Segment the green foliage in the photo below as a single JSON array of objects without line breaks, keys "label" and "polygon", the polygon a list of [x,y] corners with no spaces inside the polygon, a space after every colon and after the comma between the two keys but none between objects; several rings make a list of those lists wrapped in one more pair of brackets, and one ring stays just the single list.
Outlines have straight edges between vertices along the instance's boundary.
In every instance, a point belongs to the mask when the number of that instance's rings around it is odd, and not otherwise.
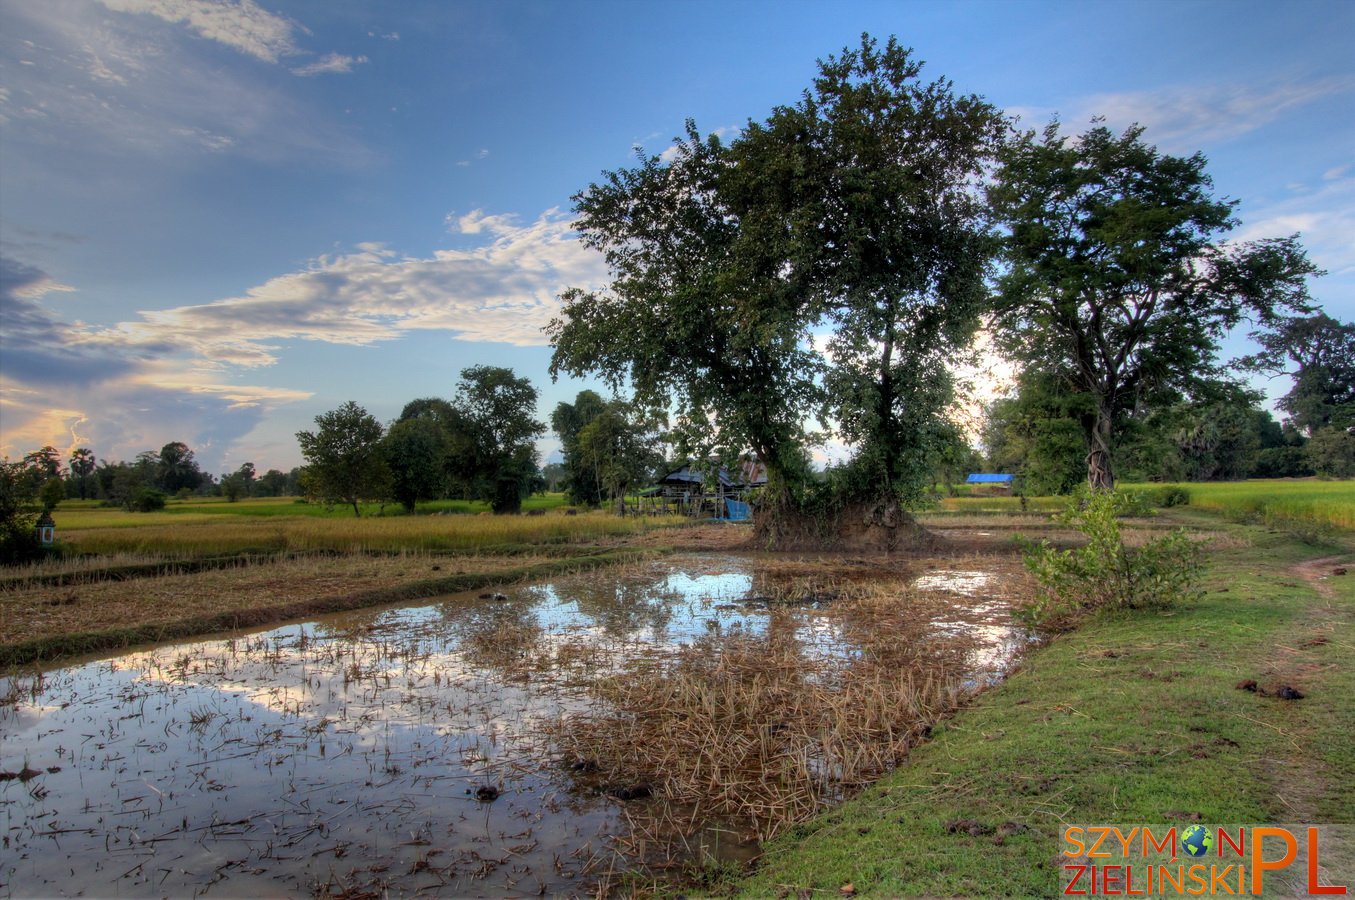
[{"label": "green foliage", "polygon": [[49,445],[25,455],[23,459],[23,464],[34,472],[37,478],[42,481],[60,477],[62,473],[62,466],[59,451]]},{"label": "green foliage", "polygon": [[243,478],[237,472],[221,477],[219,484],[220,494],[232,503],[238,502],[241,497],[245,495],[245,486]]},{"label": "green foliage", "polygon": [[41,506],[38,499],[39,483],[32,468],[23,462],[10,463],[7,459],[0,462],[0,564],[13,564],[35,559],[42,555],[42,549],[34,534],[34,526],[41,512]]},{"label": "green foliage", "polygon": [[1168,485],[1157,490],[1152,497],[1155,505],[1161,508],[1168,508],[1189,505],[1191,501],[1190,491],[1179,485]]},{"label": "green foliage", "polygon": [[157,511],[163,509],[166,505],[168,498],[166,494],[156,488],[145,486],[139,489],[129,500],[125,507],[131,511],[144,513]]},{"label": "green foliage", "polygon": [[1202,573],[1199,548],[1181,529],[1133,548],[1124,543],[1116,516],[1135,511],[1144,502],[1135,495],[1118,492],[1093,492],[1081,502],[1071,504],[1064,519],[1076,525],[1088,541],[1084,547],[1060,550],[1046,541],[1025,544],[1025,564],[1039,584],[1035,598],[1018,612],[1029,624],[1056,629],[1067,627],[1078,615],[1086,611],[1126,609],[1163,609],[1200,596],[1198,581]]},{"label": "green foliage", "polygon": [[1252,333],[1252,338],[1261,345],[1262,351],[1240,361],[1245,368],[1276,374],[1288,374],[1294,378],[1293,388],[1276,403],[1295,426],[1310,435],[1329,427],[1346,429],[1355,428],[1355,323],[1344,323],[1323,313],[1306,317],[1286,317],[1278,319],[1269,329]]},{"label": "green foliage", "polygon": [[628,384],[638,405],[656,413],[675,407],[674,437],[680,454],[704,459],[717,448],[751,449],[783,481],[782,454],[792,454],[805,438],[804,421],[823,409],[819,377],[823,362],[808,343],[817,316],[802,285],[805,275],[788,257],[785,240],[762,230],[772,220],[759,212],[758,185],[745,180],[756,173],[732,165],[731,152],[713,135],[703,138],[689,122],[686,139],[675,143],[672,160],[644,156],[637,167],[615,171],[574,197],[578,230],[585,245],[602,252],[612,277],[608,288],[595,292],[572,288],[563,294],[562,314],[547,327],[554,347],[550,374],[600,375],[615,392]]},{"label": "green foliage", "polygon": [[1037,372],[1026,372],[1019,377],[1016,397],[998,399],[988,407],[983,439],[988,451],[988,471],[1016,474],[1025,493],[1037,496],[1067,495],[1086,480],[1086,450],[1081,418],[1093,414],[1089,396],[1069,392],[1060,382]]},{"label": "green foliage", "polygon": [[162,447],[155,462],[155,486],[172,495],[182,488],[196,489],[203,483],[204,477],[194,457],[193,451],[183,442],[171,442]]},{"label": "green foliage", "polygon": [[316,417],[317,432],[298,432],[296,436],[306,462],[305,473],[307,491],[328,502],[340,501],[353,507],[355,516],[361,516],[359,504],[362,500],[382,498],[388,495],[390,474],[380,450],[383,429],[379,422],[353,401],[348,401],[337,409]]},{"label": "green foliage", "polygon": [[565,487],[572,503],[594,507],[599,506],[602,500],[602,488],[593,467],[583,465],[579,447],[579,432],[606,408],[606,403],[600,395],[590,389],[578,392],[573,404],[561,401],[551,415],[551,426],[561,442],[565,469],[567,474]]},{"label": "green foliage", "polygon": [[42,507],[47,511],[54,510],[66,497],[66,485],[59,476],[45,480],[39,491],[39,495]]},{"label": "green foliage", "polygon": [[1355,477],[1355,433],[1330,426],[1314,433],[1305,448],[1307,460],[1317,475],[1322,477],[1343,479]]},{"label": "green foliage", "polygon": [[1256,464],[1251,474],[1255,478],[1303,478],[1315,474],[1304,447],[1297,445],[1264,448],[1257,452]]},{"label": "green foliage", "polygon": [[593,472],[593,478],[611,499],[616,500],[618,513],[624,514],[625,495],[629,487],[645,482],[664,461],[659,449],[658,421],[646,417],[641,410],[614,398],[577,433],[575,449],[579,468]]},{"label": "green foliage", "polygon": [[518,513],[524,501],[538,486],[537,455],[534,442],[545,430],[545,425],[534,418],[539,393],[527,378],[517,378],[511,368],[476,366],[462,370],[457,392],[451,404],[457,422],[450,441],[451,474],[463,484],[467,497],[490,501],[493,513]]},{"label": "green foliage", "polygon": [[1088,482],[1097,489],[1113,488],[1112,452],[1117,430],[1139,405],[1186,388],[1215,371],[1219,337],[1246,317],[1270,322],[1284,310],[1307,311],[1306,277],[1317,273],[1295,237],[1231,245],[1217,239],[1233,227],[1232,203],[1213,199],[1203,156],[1172,157],[1141,141],[1143,129],[1134,125],[1119,135],[1099,124],[1070,142],[1055,121],[1039,137],[1029,132],[1005,148],[1000,172],[988,195],[996,213],[1009,229],[1005,245],[1007,267],[999,279],[1000,347],[1027,367],[1061,380],[1093,401],[1095,414],[1084,420]]},{"label": "green foliage", "polygon": [[446,469],[448,440],[443,428],[434,419],[427,417],[413,417],[397,421],[389,429],[382,442],[382,451],[392,476],[392,497],[411,513],[419,501],[437,499],[445,495],[447,479]]}]

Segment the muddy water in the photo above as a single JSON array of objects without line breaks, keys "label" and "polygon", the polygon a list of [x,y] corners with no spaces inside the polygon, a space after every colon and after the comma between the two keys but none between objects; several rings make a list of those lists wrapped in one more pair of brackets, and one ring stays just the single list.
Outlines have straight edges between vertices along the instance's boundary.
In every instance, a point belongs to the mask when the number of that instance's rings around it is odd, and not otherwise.
[{"label": "muddy water", "polygon": [[[759,563],[750,558],[693,556],[614,573],[591,573],[487,596],[455,595],[422,606],[371,610],[204,641],[161,646],[0,683],[0,895],[223,896],[388,891],[395,895],[434,892],[461,896],[579,892],[625,863],[608,840],[626,828],[626,802],[580,785],[545,736],[547,728],[583,705],[589,682],[629,658],[664,652],[715,629],[741,629],[754,634],[767,628],[767,610],[750,603]],[[975,635],[974,679],[998,676],[1018,641],[1003,608],[990,600],[984,573],[936,572],[917,585],[958,599],[935,627]],[[847,640],[806,613],[798,626],[821,653],[851,653]]]}]

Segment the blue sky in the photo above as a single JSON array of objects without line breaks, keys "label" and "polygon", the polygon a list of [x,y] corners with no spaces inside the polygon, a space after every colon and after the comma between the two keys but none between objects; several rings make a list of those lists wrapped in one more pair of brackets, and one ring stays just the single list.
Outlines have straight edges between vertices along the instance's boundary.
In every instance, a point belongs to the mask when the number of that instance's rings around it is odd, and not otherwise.
[{"label": "blue sky", "polygon": [[350,398],[388,422],[410,398],[452,395],[460,369],[477,364],[509,365],[541,388],[541,417],[589,383],[548,380],[549,351],[540,332],[564,286],[599,284],[606,273],[570,232],[570,197],[607,170],[630,164],[633,146],[659,153],[691,116],[703,131],[730,130],[796,99],[815,74],[815,60],[856,43],[862,30],[912,46],[931,77],[943,75],[1039,128],[1055,113],[1074,128],[1101,114],[1118,128],[1137,120],[1166,152],[1205,152],[1218,194],[1237,199],[1241,239],[1301,233],[1312,257],[1331,274],[1312,285],[1315,298],[1338,319],[1355,316],[1355,2],[1269,2],[688,2],[380,2],[376,0],[0,0],[0,452],[13,458],[41,445],[92,447],[100,458],[125,459],[173,440],[186,441],[209,471],[293,466],[301,462],[293,433]]}]

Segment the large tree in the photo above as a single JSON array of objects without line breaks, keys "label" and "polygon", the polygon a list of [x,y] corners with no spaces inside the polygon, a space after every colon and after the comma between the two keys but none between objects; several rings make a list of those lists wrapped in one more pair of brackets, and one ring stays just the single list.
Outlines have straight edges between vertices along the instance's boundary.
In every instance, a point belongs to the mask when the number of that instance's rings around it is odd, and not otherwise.
[{"label": "large tree", "polygon": [[749,201],[727,187],[733,168],[728,148],[714,135],[703,138],[689,121],[686,139],[675,142],[671,155],[642,157],[637,167],[605,173],[604,179],[574,196],[577,227],[585,245],[603,253],[611,275],[609,286],[596,292],[574,287],[563,294],[562,313],[548,328],[554,346],[551,376],[598,374],[616,391],[629,386],[637,403],[656,413],[675,407],[674,435],[680,453],[704,459],[713,452],[737,453],[750,447],[767,469],[769,481],[764,510],[783,506],[797,479],[806,419],[822,409],[821,359],[809,343],[816,313],[808,306],[803,274],[770,238],[760,243],[744,231]]},{"label": "large tree", "polygon": [[53,447],[49,445],[28,453],[23,458],[23,465],[31,469],[40,484],[50,479],[62,477],[62,464],[60,452]]},{"label": "large tree", "polygon": [[184,488],[195,491],[203,481],[203,475],[192,451],[185,443],[178,441],[165,444],[158,453],[155,472],[155,482],[160,489],[171,495]]},{"label": "large tree", "polygon": [[777,109],[763,127],[751,124],[735,146],[737,179],[747,182],[763,226],[755,236],[759,243],[785,244],[785,258],[798,261],[828,330],[828,401],[841,437],[854,448],[844,500],[865,505],[870,523],[892,528],[902,523],[902,504],[917,497],[930,475],[929,459],[953,431],[941,414],[953,396],[945,364],[968,345],[988,298],[986,278],[994,246],[978,186],[985,167],[996,153],[1004,122],[995,108],[976,95],[957,95],[948,79],[922,80],[922,63],[892,37],[883,48],[864,34],[860,46],[820,62],[820,75],[798,105]]},{"label": "large tree", "polygon": [[560,440],[564,459],[563,464],[568,474],[565,488],[572,503],[596,507],[602,503],[602,487],[593,468],[584,464],[579,446],[579,433],[606,409],[607,402],[595,391],[583,390],[578,393],[572,403],[561,401],[551,414],[551,427]]},{"label": "large tree", "polygon": [[1268,323],[1284,312],[1308,310],[1307,277],[1317,273],[1294,236],[1229,246],[1220,240],[1235,224],[1232,202],[1215,199],[1202,154],[1175,158],[1142,141],[1143,128],[1134,126],[1119,134],[1100,124],[1070,140],[1054,121],[1038,136],[1032,131],[1009,143],[988,198],[1008,230],[994,324],[1001,348],[1028,367],[1053,375],[1092,401],[1084,421],[1088,482],[1094,490],[1114,488],[1112,457],[1115,429],[1123,416],[1157,392],[1170,392],[1216,371],[1218,339],[1245,318]]},{"label": "large tree", "polygon": [[768,483],[758,510],[758,527],[775,542],[785,513],[798,513],[796,490],[809,482],[804,450],[809,425],[831,412],[842,435],[857,448],[845,500],[868,502],[871,524],[898,525],[901,499],[925,483],[930,438],[943,435],[937,415],[949,391],[942,360],[968,339],[981,305],[988,248],[975,183],[1000,128],[997,113],[979,98],[955,96],[948,81],[920,82],[920,65],[892,39],[883,50],[864,35],[860,46],[820,64],[820,75],[798,104],[779,108],[763,123],[752,121],[728,147],[694,128],[663,157],[645,157],[637,168],[615,172],[575,197],[584,242],[604,252],[613,279],[606,291],[567,291],[562,317],[550,326],[556,349],[551,373],[601,373],[615,388],[628,381],[640,402],[663,409],[676,397],[678,448],[703,458],[708,450],[752,451],[767,469]]},{"label": "large tree", "polygon": [[617,515],[625,515],[625,494],[629,488],[651,478],[664,461],[659,445],[659,422],[645,415],[643,411],[615,397],[578,432],[575,447],[580,468],[591,473],[593,479],[616,504]]},{"label": "large tree", "polygon": [[1262,346],[1262,351],[1241,361],[1244,367],[1277,375],[1286,374],[1294,379],[1292,389],[1276,403],[1277,407],[1287,415],[1294,426],[1310,436],[1327,427],[1355,429],[1355,323],[1344,323],[1324,313],[1304,317],[1284,317],[1267,330],[1256,332],[1251,336]]},{"label": "large tree", "polygon": [[490,502],[494,513],[517,513],[538,478],[535,441],[545,430],[545,425],[535,418],[538,392],[528,379],[517,377],[509,367],[475,366],[462,370],[460,385],[450,406],[458,416],[463,438],[453,442],[453,470],[470,488],[473,496]]},{"label": "large tree", "polygon": [[341,501],[352,506],[356,517],[360,517],[360,501],[386,498],[389,488],[390,473],[381,451],[382,425],[354,401],[348,401],[339,408],[315,417],[317,431],[301,431],[296,434],[306,466],[305,475],[310,489],[327,501]]},{"label": "large tree", "polygon": [[447,482],[446,467],[448,441],[445,433],[433,417],[415,416],[400,420],[391,425],[382,443],[382,449],[392,476],[392,497],[403,505],[407,512],[413,512],[418,501],[444,497]]}]

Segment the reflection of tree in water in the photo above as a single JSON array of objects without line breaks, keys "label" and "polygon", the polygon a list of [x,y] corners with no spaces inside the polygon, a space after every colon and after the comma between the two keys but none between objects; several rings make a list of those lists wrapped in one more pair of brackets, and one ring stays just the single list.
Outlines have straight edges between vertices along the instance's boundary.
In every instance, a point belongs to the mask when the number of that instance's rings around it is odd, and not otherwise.
[{"label": "reflection of tree in water", "polygon": [[642,630],[651,629],[657,632],[665,630],[672,616],[671,608],[688,600],[680,592],[662,590],[651,576],[644,579],[619,579],[614,581],[603,579],[590,583],[580,582],[569,586],[569,599],[574,600],[580,613],[613,638],[627,638]]},{"label": "reflection of tree in water", "polygon": [[448,624],[459,639],[461,648],[467,662],[474,666],[501,671],[508,679],[538,667],[542,658],[541,647],[544,630],[534,610],[534,603],[523,600],[488,600],[478,604],[447,611]]}]

